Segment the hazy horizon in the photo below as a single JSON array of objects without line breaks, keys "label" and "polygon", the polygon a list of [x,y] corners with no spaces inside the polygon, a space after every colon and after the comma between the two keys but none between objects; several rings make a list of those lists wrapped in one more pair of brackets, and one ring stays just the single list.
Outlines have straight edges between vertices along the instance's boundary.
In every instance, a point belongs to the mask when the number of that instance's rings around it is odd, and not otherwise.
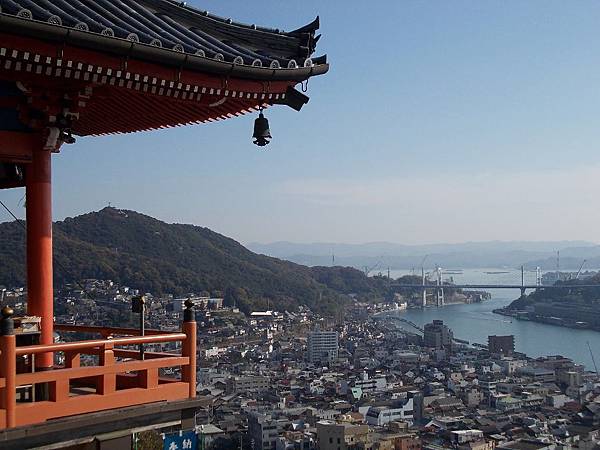
[{"label": "hazy horizon", "polygon": [[539,240],[506,240],[496,239],[494,240],[468,241],[460,241],[452,242],[448,241],[438,242],[420,242],[408,244],[402,242],[380,241],[350,242],[307,241],[293,241],[285,240],[261,242],[257,241],[246,242],[246,244],[257,244],[266,245],[283,243],[284,244],[315,245],[351,245],[356,246],[376,244],[385,244],[398,245],[410,247],[415,247],[441,245],[483,244],[492,243],[506,244],[523,243],[542,243],[555,244],[572,243],[585,246],[592,245],[600,245],[596,242],[583,240],[559,240],[555,241]]},{"label": "hazy horizon", "polygon": [[[560,268],[566,270],[574,270],[586,266],[586,270],[600,268],[600,246],[593,242],[581,241],[476,241],[453,243],[432,243],[407,245],[393,242],[339,243],[314,242],[304,243],[283,241],[268,243],[240,243],[253,252],[291,261],[300,264],[310,266],[349,266],[362,269],[366,267],[378,268],[407,269],[424,266],[468,269],[479,268],[517,268],[523,265],[529,269],[537,267],[553,271],[557,269],[557,250],[560,251]],[[131,214],[141,214],[135,210],[120,209]],[[105,210],[100,211],[92,211],[91,214],[102,214]]]},{"label": "hazy horizon", "polygon": [[[494,243],[501,244],[558,244],[568,246],[593,246],[600,245],[598,242],[578,239],[546,240],[497,239],[485,240],[454,241],[431,241],[407,243],[382,240],[380,241],[364,241],[352,242],[348,241],[344,242],[340,241],[295,241],[286,239],[270,241],[247,241],[239,240],[234,236],[228,236],[237,240],[245,246],[254,245],[264,245],[287,244],[295,245],[350,246],[387,245],[392,245],[410,247],[445,246],[479,244],[490,244]],[[111,204],[110,207],[137,212],[157,219],[167,223],[176,224],[186,224],[208,228],[215,232],[225,235],[222,231],[215,229],[201,223],[184,222],[152,216],[151,214],[131,208],[122,208]],[[14,221],[13,217],[2,207],[0,207],[0,223],[10,222]],[[17,205],[18,210],[7,205],[13,214],[15,214],[19,220],[25,220],[25,214],[24,207]],[[62,217],[54,217],[53,221],[61,221],[71,217],[100,211],[102,208],[96,210],[82,211],[72,215],[66,215]]]}]

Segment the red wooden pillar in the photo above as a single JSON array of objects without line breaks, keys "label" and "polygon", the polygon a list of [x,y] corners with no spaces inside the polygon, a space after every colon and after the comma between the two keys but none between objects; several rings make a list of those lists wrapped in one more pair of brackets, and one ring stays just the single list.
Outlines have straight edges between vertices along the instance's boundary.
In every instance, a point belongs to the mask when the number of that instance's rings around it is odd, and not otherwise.
[{"label": "red wooden pillar", "polygon": [[14,326],[12,317],[13,313],[12,309],[8,307],[4,307],[1,312],[2,319],[0,321],[0,350],[1,354],[0,363],[0,377],[5,378],[5,387],[0,390],[0,409],[5,409],[5,424],[0,423],[0,429],[5,428],[11,428],[16,426],[16,338],[14,332]]},{"label": "red wooden pillar", "polygon": [[[41,317],[41,333],[40,344],[47,345],[53,343],[53,282],[52,227],[51,163],[51,151],[41,148],[33,150],[31,163],[26,166],[26,208],[27,230],[27,250],[28,314]],[[41,369],[53,367],[53,353],[46,353],[36,356],[36,366]]]}]

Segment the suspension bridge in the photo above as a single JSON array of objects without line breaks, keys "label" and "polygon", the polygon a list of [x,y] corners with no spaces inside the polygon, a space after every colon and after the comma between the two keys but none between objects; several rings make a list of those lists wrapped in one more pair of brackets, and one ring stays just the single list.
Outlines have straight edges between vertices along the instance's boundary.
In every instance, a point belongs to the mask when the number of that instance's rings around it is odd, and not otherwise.
[{"label": "suspension bridge", "polygon": [[[578,284],[580,283],[569,284],[561,283],[553,285],[546,285],[542,284],[542,278],[540,269],[536,269],[536,284],[525,284],[525,269],[522,265],[521,270],[521,283],[517,284],[513,283],[509,284],[490,283],[482,284],[464,284],[445,283],[442,279],[443,270],[439,267],[432,272],[436,275],[435,281],[431,282],[422,269],[422,283],[414,283],[410,284],[402,283],[390,283],[389,287],[392,292],[403,289],[407,289],[422,290],[422,305],[424,308],[427,304],[427,290],[434,290],[436,297],[436,306],[442,306],[445,304],[444,295],[444,289],[455,289],[475,291],[483,291],[493,289],[505,289],[520,290],[522,296],[524,296],[527,290],[563,290],[600,288],[599,284]],[[573,281],[577,282],[580,270]]]}]

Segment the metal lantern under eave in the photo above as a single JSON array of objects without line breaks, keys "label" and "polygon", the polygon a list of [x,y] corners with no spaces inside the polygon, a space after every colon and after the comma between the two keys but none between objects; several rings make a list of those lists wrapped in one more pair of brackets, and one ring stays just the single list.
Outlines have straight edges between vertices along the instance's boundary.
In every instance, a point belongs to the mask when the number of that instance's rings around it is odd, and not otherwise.
[{"label": "metal lantern under eave", "polygon": [[258,118],[256,119],[254,124],[253,143],[259,146],[265,146],[270,143],[272,137],[270,133],[269,125],[268,121],[264,116],[263,112],[261,111]]}]

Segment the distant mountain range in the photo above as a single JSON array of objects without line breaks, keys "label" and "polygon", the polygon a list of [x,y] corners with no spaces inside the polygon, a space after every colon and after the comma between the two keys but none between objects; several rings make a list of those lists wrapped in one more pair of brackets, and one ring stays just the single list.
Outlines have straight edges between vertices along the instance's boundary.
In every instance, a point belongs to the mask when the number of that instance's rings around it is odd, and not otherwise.
[{"label": "distant mountain range", "polygon": [[317,243],[301,244],[303,243],[277,242],[268,244],[250,243],[247,247],[257,253],[289,260],[300,264],[329,266],[333,264],[361,268],[367,267],[382,271],[388,267],[399,270],[404,269],[419,268],[426,255],[425,266],[430,267],[437,265],[447,268],[518,267],[524,263],[527,267],[539,266],[545,270],[556,270],[556,252],[560,251],[560,268],[566,270],[576,270],[584,259],[588,260],[586,268],[600,268],[600,246],[586,241],[491,241],[487,242],[471,242],[455,244],[407,245],[385,242],[377,242],[361,244]]},{"label": "distant mountain range", "polygon": [[[100,211],[66,219],[53,225],[55,284],[59,286],[88,278],[107,279],[151,293],[181,295],[204,292],[223,294],[228,302],[234,302],[243,309],[275,307],[293,309],[302,304],[322,312],[333,311],[351,292],[367,298],[371,296],[379,298],[384,295],[386,283],[380,279],[366,277],[361,271],[350,268],[308,267],[271,257],[255,254],[234,240],[202,227],[179,224],[169,224],[136,212],[105,207]],[[17,222],[0,223],[0,286],[11,287],[26,285],[25,255],[25,229]]]}]

